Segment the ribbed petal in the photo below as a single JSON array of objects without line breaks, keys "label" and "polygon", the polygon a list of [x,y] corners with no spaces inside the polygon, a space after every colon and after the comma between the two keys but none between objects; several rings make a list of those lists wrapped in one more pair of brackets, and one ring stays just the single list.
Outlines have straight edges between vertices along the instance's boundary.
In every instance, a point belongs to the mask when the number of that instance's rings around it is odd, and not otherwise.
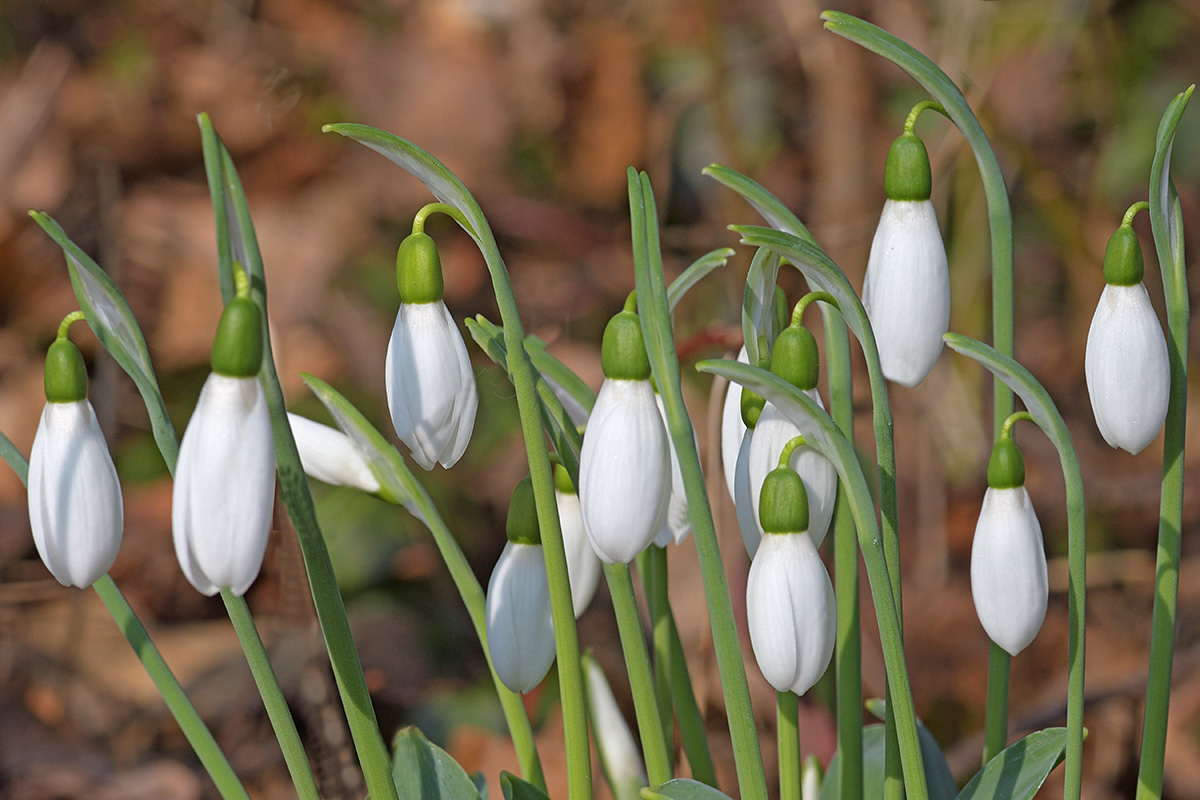
[{"label": "ribbed petal", "polygon": [[476,387],[465,345],[444,302],[418,304],[401,304],[389,343],[385,371],[388,404],[397,434],[409,449],[416,462],[428,471],[439,461],[448,469],[461,457],[470,439],[477,407]]},{"label": "ribbed petal", "polygon": [[[664,547],[671,543],[679,544],[687,538],[691,531],[691,524],[689,518],[689,510],[685,487],[675,447],[668,433],[667,437],[671,472],[671,487],[666,518],[655,539],[655,544]],[[665,409],[661,396],[655,393],[655,401],[664,424],[664,432],[668,429]],[[693,428],[693,438],[698,452],[699,448],[698,439]]]},{"label": "ribbed petal", "polygon": [[585,532],[578,495],[556,491],[556,499],[567,563],[575,617],[581,616],[593,598],[597,588],[601,570],[601,562],[592,549]]},{"label": "ribbed petal", "polygon": [[175,477],[172,513],[173,536],[178,560],[187,579],[206,596],[227,588],[242,596],[259,573],[268,538],[274,499],[275,471],[274,448],[270,420],[263,390],[256,378],[236,378],[212,373],[206,381],[181,443]]},{"label": "ribbed petal", "polygon": [[601,388],[584,436],[581,456],[579,494],[586,531],[594,551],[605,563],[629,563],[652,542],[666,516],[670,492],[670,466],[667,438],[649,381],[606,380]]},{"label": "ribbed petal", "polygon": [[1025,486],[1013,488],[987,490],[975,532],[971,560],[971,585],[976,610],[983,627],[993,642],[1015,657],[1035,638],[1045,617],[1048,595],[1047,567],[1040,527]]},{"label": "ribbed petal", "polygon": [[821,677],[829,663],[835,640],[836,618],[835,600],[830,580],[811,539],[806,533],[765,535],[751,566],[747,579],[747,621],[753,652],[764,677],[778,691],[792,691],[802,695]]},{"label": "ribbed petal", "polygon": [[[722,411],[721,428],[721,445],[722,463],[726,485],[731,498],[735,498],[735,475],[737,459],[743,436],[747,429],[741,416],[741,385],[730,382],[727,388]],[[737,362],[748,363],[747,349],[743,346],[737,355]]]},{"label": "ribbed petal", "polygon": [[353,441],[339,430],[290,412],[288,416],[305,474],[328,484],[357,488],[370,493],[378,492],[380,487],[361,452]]},{"label": "ribbed petal", "polygon": [[85,399],[69,403],[47,403],[43,410],[29,460],[28,493],[31,527],[36,547],[46,567],[62,585],[87,588],[106,573],[117,556],[123,532],[123,508],[121,491],[116,471],[90,402]]},{"label": "ribbed petal", "polygon": [[885,203],[872,244],[863,288],[863,303],[877,342],[882,370],[886,378],[910,387],[917,385],[930,371],[942,351],[942,336],[949,328],[950,296],[947,257],[931,201],[889,201]]},{"label": "ribbed petal", "polygon": [[505,546],[489,581],[486,600],[486,626],[489,651],[498,677],[511,691],[526,693],[535,688],[546,675],[555,657],[555,645],[547,578],[542,546],[510,543]]},{"label": "ribbed petal", "polygon": [[[809,534],[818,548],[828,532],[836,498],[837,480],[836,470],[828,459],[812,448],[805,446],[794,450],[788,465],[798,473],[804,482],[809,502]],[[789,441],[802,433],[794,424],[784,417],[774,405],[767,403],[752,434],[748,462],[748,472],[752,513],[757,525],[761,487],[768,473],[779,466],[780,453]],[[813,390],[807,393],[823,408],[819,394]]]},{"label": "ribbed petal", "polygon": [[1170,379],[1167,348],[1163,333],[1143,283],[1132,286],[1106,285],[1095,312],[1088,335],[1085,359],[1085,376],[1097,426],[1109,445],[1137,453],[1153,441],[1164,424],[1169,399]]}]

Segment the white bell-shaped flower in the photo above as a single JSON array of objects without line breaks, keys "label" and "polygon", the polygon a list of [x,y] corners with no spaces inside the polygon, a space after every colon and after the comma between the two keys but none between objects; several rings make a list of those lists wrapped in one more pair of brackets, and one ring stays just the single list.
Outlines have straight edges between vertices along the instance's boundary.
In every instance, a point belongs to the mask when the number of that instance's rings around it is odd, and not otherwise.
[{"label": "white bell-shaped flower", "polygon": [[629,563],[653,541],[666,519],[671,489],[671,469],[667,436],[649,379],[650,370],[636,313],[624,310],[612,318],[604,334],[602,365],[606,377],[599,393],[584,435],[581,453],[579,494],[585,527],[594,552],[606,563]]},{"label": "white bell-shaped flower", "polygon": [[931,181],[928,157],[919,138],[908,131],[895,140],[888,155],[885,177],[886,200],[872,244],[861,297],[877,343],[883,376],[910,388],[921,382],[934,365],[942,350],[942,337],[949,327],[950,293],[947,257],[930,196]]},{"label": "white bell-shaped flower", "polygon": [[531,481],[527,476],[514,488],[506,529],[508,540],[489,579],[485,607],[487,642],[493,666],[498,677],[513,692],[529,693],[541,682],[555,659],[555,644],[548,582]]},{"label": "white bell-shaped flower", "polygon": [[401,302],[388,346],[385,371],[386,395],[395,430],[419,465],[428,470],[439,462],[446,468],[453,466],[464,453],[472,432],[478,401],[474,377],[463,339],[444,302],[440,261],[433,240],[423,233],[415,233],[404,239],[397,256],[397,279]]},{"label": "white bell-shaped flower", "polygon": [[989,487],[985,494],[973,541],[971,560],[971,587],[977,614],[990,639],[1014,657],[1032,642],[1044,621],[1048,598],[1048,577],[1041,528],[1024,485],[1024,469],[1019,450],[1008,436],[1002,435],[996,444],[988,470]]},{"label": "white bell-shaped flower", "polygon": [[262,357],[262,322],[257,306],[245,295],[245,277],[239,272],[239,294],[228,303],[219,323],[212,354],[213,371],[206,380],[180,445],[173,491],[172,518],[173,541],[182,572],[197,590],[210,596],[225,588],[238,595],[244,594],[260,570],[270,530],[275,484],[275,459],[271,422],[263,389],[257,377]]},{"label": "white bell-shaped flower", "polygon": [[564,468],[560,465],[555,465],[555,494],[567,564],[575,618],[580,617],[592,601],[598,586],[601,570],[601,562],[592,549],[584,527],[579,497]]},{"label": "white bell-shaped flower", "polygon": [[87,397],[87,379],[81,355],[65,334],[75,316],[68,317],[48,353],[45,381],[47,399],[33,443],[28,470],[28,497],[31,528],[37,551],[49,571],[63,585],[87,588],[107,572],[117,556],[123,532],[123,503],[118,477],[94,411]]},{"label": "white bell-shaped flower", "polygon": [[1131,227],[1123,225],[1111,238],[1105,261],[1106,284],[1090,325],[1085,355],[1085,377],[1097,426],[1109,446],[1137,453],[1153,441],[1164,424],[1169,401],[1170,373],[1166,341],[1144,284],[1141,251]]},{"label": "white bell-shaped flower", "polygon": [[[664,547],[671,543],[679,544],[685,540],[691,531],[688,501],[677,454],[673,442],[667,435],[671,472],[671,487],[666,518],[654,541],[655,546]],[[666,414],[661,395],[656,393],[655,398],[664,426],[664,431],[668,430]],[[698,440],[693,429],[693,436],[698,451]]]},{"label": "white bell-shaped flower", "polygon": [[811,538],[805,530],[807,511],[803,498],[804,489],[796,474],[787,468],[779,468],[770,475],[764,485],[761,522],[766,530],[750,568],[747,579],[746,602],[748,629],[755,658],[766,680],[778,691],[791,691],[801,696],[818,681],[830,663],[836,636],[836,607],[832,584]]},{"label": "white bell-shaped flower", "polygon": [[293,413],[288,412],[288,418],[304,471],[311,477],[331,485],[355,488],[374,494],[380,490],[380,485],[359,448],[350,437],[338,430]]}]

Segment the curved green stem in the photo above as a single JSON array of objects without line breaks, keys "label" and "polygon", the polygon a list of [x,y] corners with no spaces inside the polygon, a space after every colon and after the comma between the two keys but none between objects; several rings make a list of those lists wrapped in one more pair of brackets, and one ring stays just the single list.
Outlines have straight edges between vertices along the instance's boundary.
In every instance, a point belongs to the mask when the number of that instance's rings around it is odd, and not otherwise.
[{"label": "curved green stem", "polygon": [[610,590],[632,691],[640,737],[649,781],[653,785],[664,783],[672,778],[671,761],[666,747],[649,657],[635,598],[629,565],[625,564],[604,564],[604,571]]},{"label": "curved green stem", "polygon": [[81,311],[77,310],[66,315],[62,320],[58,328],[56,338],[59,339],[64,339],[68,338],[70,327],[76,322],[84,320],[86,315]]},{"label": "curved green stem", "polygon": [[916,104],[911,110],[904,124],[904,131],[907,133],[913,133],[920,114],[927,110],[933,110],[949,118],[949,114],[941,103],[931,100],[925,100]]},{"label": "curved green stem", "polygon": [[1176,128],[1195,86],[1178,95],[1167,108],[1160,124],[1150,183],[1150,214],[1156,250],[1162,273],[1167,312],[1167,340],[1171,382],[1164,436],[1163,472],[1149,670],[1137,795],[1138,800],[1161,798],[1175,638],[1181,541],[1188,378],[1187,361],[1190,311],[1183,243],[1183,224],[1179,202],[1170,178],[1170,157]]},{"label": "curved green stem", "polygon": [[471,231],[470,225],[463,214],[455,207],[444,203],[437,202],[427,204],[419,210],[414,216],[412,227],[412,234],[423,233],[426,220],[434,213],[443,213],[452,218],[467,231]]},{"label": "curved green stem", "polygon": [[291,713],[269,660],[267,653],[244,598],[234,595],[229,589],[223,589],[221,595],[263,701],[298,796],[302,800],[322,800],[308,759]]},{"label": "curved green stem", "polygon": [[104,603],[141,662],[223,798],[227,800],[249,800],[249,796],[205,725],[134,612],[111,578],[106,573],[92,587]]},{"label": "curved green stem", "polygon": [[1127,227],[1131,226],[1138,212],[1144,210],[1149,210],[1150,206],[1149,202],[1145,201],[1138,201],[1131,205],[1123,215],[1122,226]]},{"label": "curved green stem", "polygon": [[798,714],[799,698],[794,692],[776,692],[776,716],[779,771],[779,800],[801,800],[801,771],[800,744],[798,726]]}]

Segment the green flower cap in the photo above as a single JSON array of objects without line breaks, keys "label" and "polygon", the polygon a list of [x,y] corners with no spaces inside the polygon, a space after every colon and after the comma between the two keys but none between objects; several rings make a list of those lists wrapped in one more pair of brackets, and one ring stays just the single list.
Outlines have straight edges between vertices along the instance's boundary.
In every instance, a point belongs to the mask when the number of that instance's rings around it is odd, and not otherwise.
[{"label": "green flower cap", "polygon": [[751,429],[755,428],[758,420],[765,406],[765,399],[748,388],[742,387],[740,401],[740,411],[743,422],[747,428]]},{"label": "green flower cap", "polygon": [[511,496],[506,525],[506,535],[509,541],[518,544],[541,545],[540,531],[531,477],[527,476],[517,483]]},{"label": "green flower cap", "polygon": [[256,304],[248,296],[235,296],[226,306],[219,321],[212,350],[211,365],[214,373],[231,377],[254,377],[260,370],[263,354],[263,339],[261,314]]},{"label": "green flower cap", "polygon": [[630,310],[623,310],[612,317],[605,329],[602,342],[602,371],[606,378],[624,380],[648,380],[651,374],[651,369],[646,352],[640,321],[636,313]]},{"label": "green flower cap", "polygon": [[769,473],[764,480],[760,496],[759,511],[760,521],[765,534],[777,534],[800,533],[807,531],[809,524],[809,512],[807,492],[802,479],[795,471],[787,467],[778,467]]},{"label": "green flower cap", "polygon": [[82,356],[77,346],[64,336],[55,340],[48,349],[44,376],[44,388],[47,401],[57,403],[70,403],[85,399],[88,392],[88,377]]},{"label": "green flower cap", "polygon": [[921,139],[913,133],[905,131],[892,144],[887,155],[884,180],[886,194],[889,200],[898,201],[924,201],[930,199],[932,184],[930,161],[925,147]]},{"label": "green flower cap", "polygon": [[1130,225],[1121,224],[1107,242],[1104,260],[1104,277],[1107,284],[1121,286],[1132,286],[1142,282],[1144,274],[1144,259],[1138,238]]},{"label": "green flower cap", "polygon": [[554,481],[556,490],[564,494],[577,494],[576,488],[570,477],[568,472],[562,464],[554,464]]},{"label": "green flower cap", "polygon": [[987,479],[989,487],[996,489],[1016,488],[1025,485],[1025,468],[1022,453],[1011,436],[1002,434],[995,444],[988,462]]},{"label": "green flower cap", "polygon": [[421,304],[441,301],[444,296],[444,284],[439,254],[434,240],[422,231],[408,235],[401,243],[398,249],[396,259],[396,280],[401,302],[407,304]]},{"label": "green flower cap", "polygon": [[801,389],[806,391],[816,388],[819,370],[819,359],[817,346],[813,334],[802,325],[790,325],[777,337],[771,357],[771,371]]}]

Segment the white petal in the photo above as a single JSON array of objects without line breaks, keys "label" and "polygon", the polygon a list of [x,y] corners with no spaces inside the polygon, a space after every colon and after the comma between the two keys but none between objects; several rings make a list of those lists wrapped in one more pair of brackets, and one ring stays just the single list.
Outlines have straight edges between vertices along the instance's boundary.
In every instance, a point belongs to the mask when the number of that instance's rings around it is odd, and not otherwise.
[{"label": "white petal", "polygon": [[835,641],[836,611],[832,585],[811,539],[806,533],[765,535],[751,566],[747,579],[747,621],[753,652],[765,678],[778,691],[792,691],[802,695],[821,677],[829,663]]},{"label": "white petal", "polygon": [[172,513],[172,528],[177,557],[186,577],[200,591],[208,596],[228,587],[237,595],[244,594],[260,570],[268,538],[274,501],[275,469],[274,448],[270,420],[262,387],[256,378],[235,378],[211,373],[206,382],[181,443],[175,477]]},{"label": "white petal", "polygon": [[439,461],[448,469],[460,458],[468,443],[473,427],[477,405],[476,387],[465,345],[444,303],[440,302],[418,304],[401,304],[389,343],[385,371],[388,404],[397,434],[423,469],[430,469]]},{"label": "white petal", "polygon": [[585,657],[583,661],[586,675],[588,709],[597,747],[600,754],[604,770],[611,786],[626,789],[630,793],[619,795],[637,797],[640,789],[646,782],[640,750],[621,711],[600,666],[593,658]]},{"label": "white petal", "polygon": [[555,645],[547,578],[542,547],[507,542],[489,580],[486,601],[486,626],[488,647],[497,676],[511,691],[526,693],[535,688],[546,675],[555,657]]},{"label": "white petal", "polygon": [[119,481],[104,438],[90,403],[85,399],[69,403],[47,403],[43,410],[29,460],[28,495],[32,533],[39,554],[50,572],[62,585],[86,588],[105,574],[117,556],[123,532],[123,506]]},{"label": "white petal", "polygon": [[735,508],[742,540],[750,558],[754,559],[762,534],[760,521],[755,511],[755,505],[751,500],[752,492],[749,474],[749,456],[753,431],[747,430],[743,437],[739,450],[734,472],[735,479],[734,490]]},{"label": "white petal", "polygon": [[605,563],[629,563],[652,542],[666,516],[670,492],[670,468],[667,438],[649,381],[606,380],[602,386],[584,436],[581,454],[579,494],[586,531],[594,551]]},{"label": "white petal", "polygon": [[[746,427],[741,415],[741,385],[730,382],[727,388],[722,411],[721,428],[721,443],[722,463],[726,485],[731,498],[735,498],[735,476],[738,453]],[[748,363],[746,347],[743,346],[737,355],[737,362]]]},{"label": "white petal", "polygon": [[[672,542],[679,544],[687,538],[691,531],[688,502],[683,478],[674,444],[668,433],[667,437],[671,472],[671,488],[666,519],[654,543],[663,547]],[[665,409],[661,395],[655,393],[655,400],[662,419],[665,431],[669,431]],[[698,439],[693,428],[693,439],[698,453],[699,450]]]},{"label": "white petal", "polygon": [[1097,426],[1109,445],[1137,453],[1153,441],[1164,424],[1169,399],[1170,379],[1167,347],[1163,333],[1143,283],[1132,286],[1105,286],[1090,326],[1085,356],[1085,376]]},{"label": "white petal", "polygon": [[566,556],[575,617],[581,616],[593,598],[598,585],[602,564],[590,546],[584,527],[578,494],[555,491],[556,499]]},{"label": "white petal", "polygon": [[1008,653],[1015,656],[1035,638],[1045,617],[1048,595],[1047,567],[1040,526],[1026,490],[1024,486],[1006,489],[987,489],[972,543],[971,580],[973,598],[980,621],[991,639]]},{"label": "white petal", "polygon": [[328,484],[357,488],[370,493],[378,492],[380,487],[361,452],[353,441],[339,430],[290,412],[288,416],[304,471],[310,476]]},{"label": "white petal", "polygon": [[[751,506],[754,519],[758,520],[761,488],[767,474],[778,466],[781,453],[788,442],[802,432],[773,405],[767,403],[751,436],[751,445],[748,457],[748,472]],[[808,494],[809,510],[809,534],[819,548],[828,531],[836,500],[837,480],[836,470],[828,459],[812,448],[805,446],[794,450],[788,465],[798,473],[804,482]],[[814,390],[807,393],[823,408],[819,394]]]},{"label": "white petal", "polygon": [[949,329],[950,296],[947,257],[931,201],[889,201],[885,203],[872,244],[863,289],[863,303],[877,343],[882,370],[886,378],[910,387],[917,385],[930,371],[942,351],[942,335]]}]

